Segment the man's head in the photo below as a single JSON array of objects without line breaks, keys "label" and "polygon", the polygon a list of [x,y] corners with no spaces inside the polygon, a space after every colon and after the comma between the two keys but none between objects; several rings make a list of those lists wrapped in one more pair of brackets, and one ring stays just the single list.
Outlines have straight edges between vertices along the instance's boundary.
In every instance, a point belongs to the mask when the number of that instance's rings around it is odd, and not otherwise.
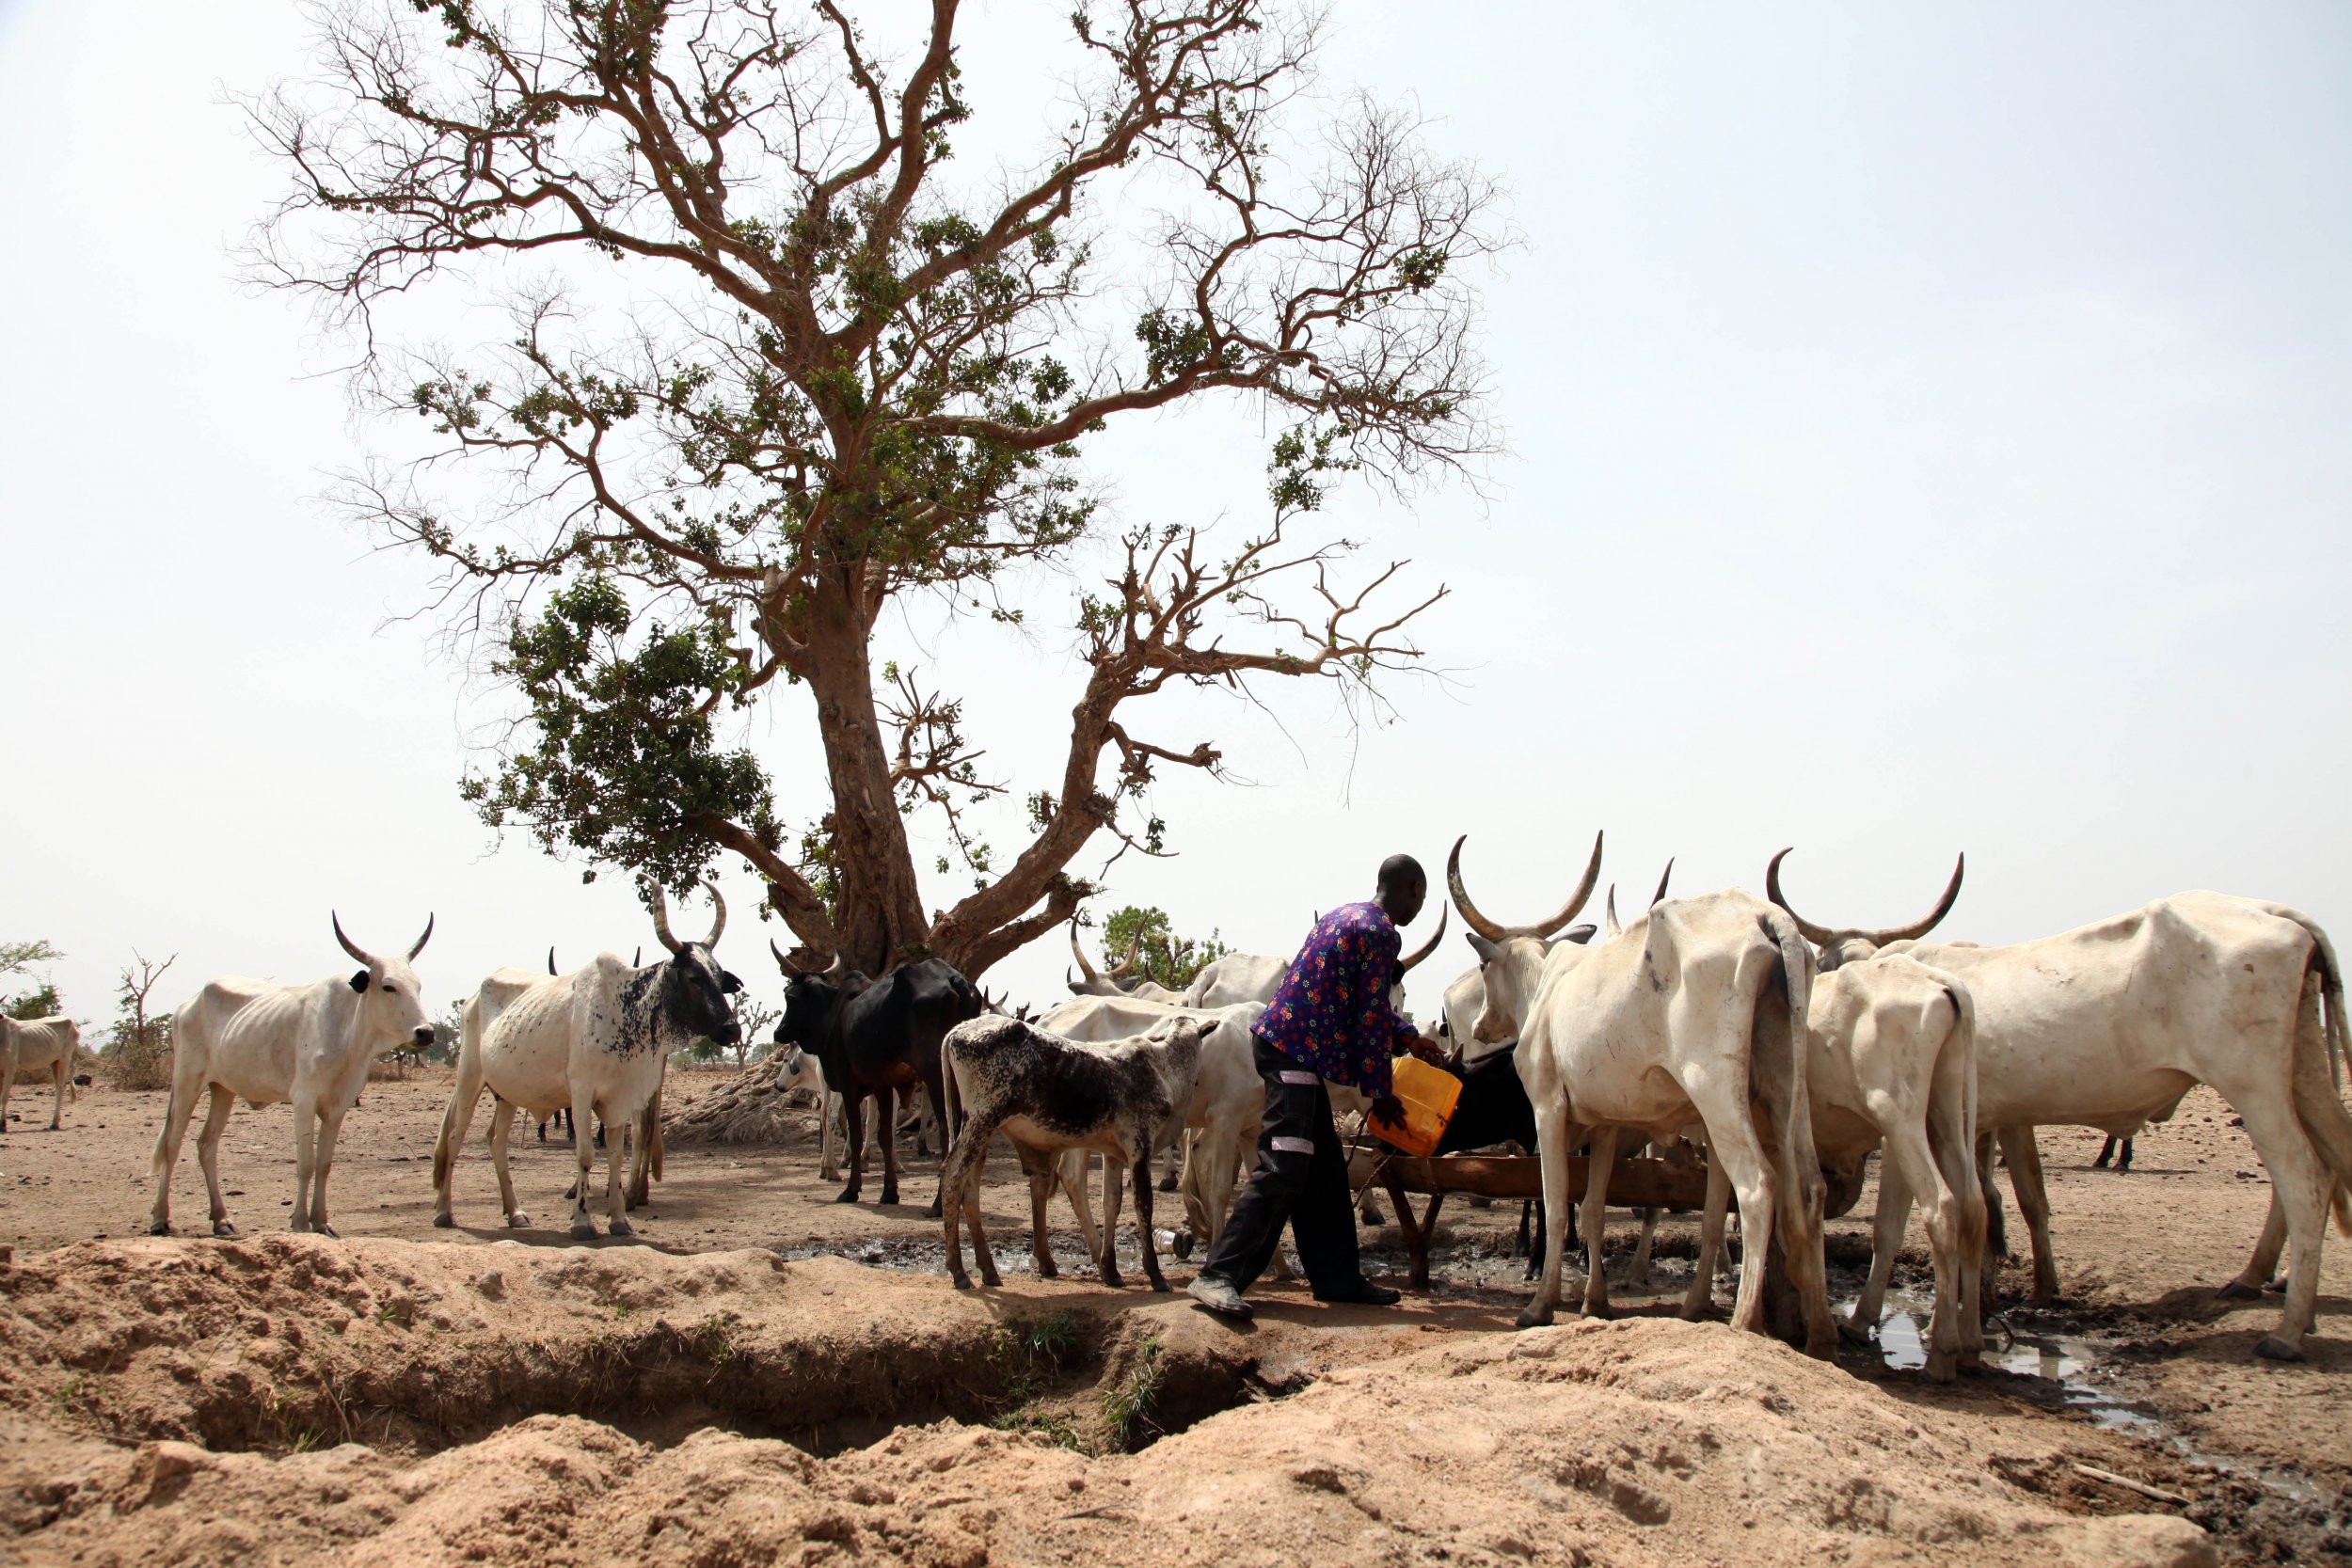
[{"label": "man's head", "polygon": [[1404,927],[1417,918],[1424,904],[1427,891],[1427,878],[1421,864],[1412,856],[1400,854],[1389,857],[1379,867],[1375,900],[1395,926]]}]

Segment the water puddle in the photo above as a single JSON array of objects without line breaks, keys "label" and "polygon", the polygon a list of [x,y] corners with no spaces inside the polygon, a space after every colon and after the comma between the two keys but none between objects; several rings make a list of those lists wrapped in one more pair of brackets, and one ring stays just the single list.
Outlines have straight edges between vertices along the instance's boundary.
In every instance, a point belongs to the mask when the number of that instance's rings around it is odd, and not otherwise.
[{"label": "water puddle", "polygon": [[[2096,1380],[2106,1375],[2110,1355],[2104,1347],[2083,1337],[2017,1332],[1997,1320],[1988,1327],[1982,1359],[1987,1368],[2047,1384],[2044,1395],[2051,1402],[2082,1415],[2105,1429],[2149,1440],[2169,1438],[2170,1429],[2150,1411]],[[1925,1344],[1933,1301],[1890,1291],[1876,1335],[1879,1358],[1891,1371],[1923,1369],[1927,1358]],[[1851,1312],[1854,1304],[1850,1298],[1835,1307],[1841,1317]]]}]

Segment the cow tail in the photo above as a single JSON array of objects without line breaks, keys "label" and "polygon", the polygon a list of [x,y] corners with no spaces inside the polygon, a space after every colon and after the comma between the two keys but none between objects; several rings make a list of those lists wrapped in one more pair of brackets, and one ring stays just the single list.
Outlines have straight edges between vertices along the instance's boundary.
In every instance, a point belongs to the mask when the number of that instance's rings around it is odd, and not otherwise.
[{"label": "cow tail", "polygon": [[[2320,979],[2323,1007],[2321,1045],[2328,1065],[2328,1088],[2321,1089],[2315,1069],[2308,1077],[2300,1063],[2293,1077],[2297,1085],[2297,1109],[2314,1146],[2330,1170],[2329,1201],[2340,1234],[2352,1236],[2352,1118],[2345,1115],[2341,1100],[2345,1062],[2352,1057],[2352,1039],[2348,1039],[2343,971],[2328,934],[2313,919],[2283,906],[2272,906],[2273,912],[2300,926],[2314,944],[2307,971]],[[2298,1019],[2296,1049],[2302,1050],[2303,1032]]]},{"label": "cow tail", "polygon": [[648,1180],[663,1180],[663,1147],[661,1132],[661,1112],[662,1087],[658,1085],[643,1114],[640,1137],[647,1152]]},{"label": "cow tail", "polygon": [[961,1117],[956,1066],[950,1046],[943,1040],[941,1067],[942,1103],[938,1108],[941,1126],[943,1167],[955,1144],[960,1130]]},{"label": "cow tail", "polygon": [[1809,1053],[1809,1006],[1813,971],[1812,956],[1793,918],[1775,907],[1765,915],[1765,929],[1777,950],[1789,1016],[1788,1048],[1790,1055],[1786,1079],[1790,1090],[1790,1104],[1782,1109],[1776,1132],[1787,1169],[1798,1183],[1792,1190],[1802,1204],[1818,1213],[1821,1192],[1818,1163],[1808,1156],[1813,1145],[1807,1069]]},{"label": "cow tail", "polygon": [[445,1192],[456,1153],[455,1139],[469,1066],[480,1063],[482,1024],[480,1021],[481,996],[478,992],[462,1009],[456,1059],[457,1082],[444,1114],[443,1123],[436,1142],[433,1164],[433,1180],[437,1195]]}]

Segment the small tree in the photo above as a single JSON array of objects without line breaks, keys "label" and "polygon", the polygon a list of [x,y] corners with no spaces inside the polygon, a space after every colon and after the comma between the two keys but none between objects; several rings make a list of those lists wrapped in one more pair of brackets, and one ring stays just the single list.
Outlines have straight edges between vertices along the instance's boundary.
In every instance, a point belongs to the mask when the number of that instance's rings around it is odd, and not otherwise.
[{"label": "small tree", "polygon": [[746,1067],[755,1057],[766,1054],[772,1042],[768,1038],[769,1033],[782,1015],[778,1010],[748,999],[739,1002],[736,1014],[742,1029],[738,1044],[731,1048],[737,1068]]},{"label": "small tree", "polygon": [[118,1017],[103,1058],[111,1084],[119,1089],[160,1089],[169,1085],[171,1075],[171,1016],[149,1016],[149,992],[176,960],[176,954],[157,965],[134,953],[137,967],[120,971]]},{"label": "small tree", "polygon": [[1208,939],[1184,939],[1174,932],[1168,916],[1159,908],[1128,905],[1111,913],[1104,925],[1104,945],[1106,956],[1121,962],[1132,944],[1137,951],[1136,966],[1130,976],[1147,979],[1173,990],[1182,990],[1209,963],[1233,950],[1214,930]]}]

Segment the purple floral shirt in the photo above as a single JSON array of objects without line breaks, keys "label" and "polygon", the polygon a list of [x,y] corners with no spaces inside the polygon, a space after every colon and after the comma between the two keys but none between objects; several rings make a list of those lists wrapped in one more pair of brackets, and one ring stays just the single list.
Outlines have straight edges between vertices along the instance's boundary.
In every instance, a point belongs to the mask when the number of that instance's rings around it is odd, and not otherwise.
[{"label": "purple floral shirt", "polygon": [[1392,1052],[1416,1033],[1392,1008],[1389,994],[1399,974],[1400,935],[1384,911],[1375,902],[1346,904],[1323,915],[1291,964],[1254,1032],[1278,1050],[1327,1080],[1354,1086],[1375,1099],[1391,1093]]}]

